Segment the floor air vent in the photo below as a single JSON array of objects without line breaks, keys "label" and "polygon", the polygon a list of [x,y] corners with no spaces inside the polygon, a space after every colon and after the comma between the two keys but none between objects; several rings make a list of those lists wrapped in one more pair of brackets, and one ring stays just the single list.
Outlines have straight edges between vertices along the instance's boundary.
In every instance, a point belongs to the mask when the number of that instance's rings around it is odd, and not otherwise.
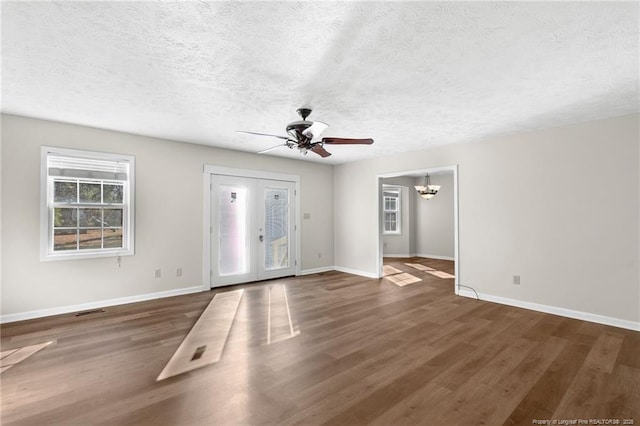
[{"label": "floor air vent", "polygon": [[93,309],[95,310],[90,310],[76,313],[75,315],[76,317],[81,316],[89,315],[94,314],[107,312],[103,309]]},{"label": "floor air vent", "polygon": [[191,359],[191,361],[197,360],[197,359],[201,358],[206,348],[206,345],[202,346],[201,346],[196,349]]}]

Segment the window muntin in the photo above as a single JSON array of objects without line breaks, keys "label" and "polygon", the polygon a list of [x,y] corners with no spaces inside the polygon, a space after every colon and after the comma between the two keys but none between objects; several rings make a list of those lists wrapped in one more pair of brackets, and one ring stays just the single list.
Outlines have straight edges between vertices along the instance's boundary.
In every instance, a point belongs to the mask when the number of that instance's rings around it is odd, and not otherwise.
[{"label": "window muntin", "polygon": [[65,149],[43,147],[43,174],[44,178],[42,252],[42,260],[69,258],[111,256],[133,254],[133,175],[134,161],[133,157]]},{"label": "window muntin", "polygon": [[383,234],[387,235],[392,234],[401,234],[400,219],[401,212],[400,209],[400,188],[385,188],[383,191]]}]

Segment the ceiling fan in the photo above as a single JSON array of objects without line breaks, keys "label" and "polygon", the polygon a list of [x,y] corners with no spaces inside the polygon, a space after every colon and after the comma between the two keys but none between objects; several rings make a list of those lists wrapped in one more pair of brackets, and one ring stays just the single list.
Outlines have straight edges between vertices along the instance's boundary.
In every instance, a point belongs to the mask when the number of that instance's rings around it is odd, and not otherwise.
[{"label": "ceiling fan", "polygon": [[306,155],[309,151],[313,152],[324,158],[332,154],[324,149],[324,144],[364,144],[369,145],[373,143],[373,139],[358,139],[348,138],[326,137],[319,139],[320,134],[329,126],[327,124],[319,121],[307,121],[306,119],[313,110],[306,108],[300,108],[296,111],[301,117],[302,121],[294,121],[286,126],[286,131],[289,136],[284,136],[261,133],[246,131],[236,131],[239,133],[273,137],[285,140],[284,143],[264,150],[257,153],[265,153],[281,147],[287,147],[291,149],[297,148],[301,152]]}]

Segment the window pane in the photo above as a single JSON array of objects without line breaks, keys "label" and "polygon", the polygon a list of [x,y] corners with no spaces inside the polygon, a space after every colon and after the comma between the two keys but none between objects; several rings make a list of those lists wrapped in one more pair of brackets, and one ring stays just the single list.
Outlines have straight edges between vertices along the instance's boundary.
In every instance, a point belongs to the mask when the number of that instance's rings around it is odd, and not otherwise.
[{"label": "window pane", "polygon": [[74,229],[72,230],[54,230],[54,251],[77,250],[77,239],[76,230]]},{"label": "window pane", "polygon": [[101,184],[97,183],[82,183],[82,181],[79,185],[79,193],[80,203],[101,203]]},{"label": "window pane", "polygon": [[77,182],[58,181],[54,181],[54,202],[77,202]]},{"label": "window pane", "polygon": [[104,184],[103,187],[104,196],[103,197],[103,203],[119,204],[123,204],[123,185],[115,184]]},{"label": "window pane", "polygon": [[79,211],[79,227],[100,227],[102,224],[102,209],[92,209],[81,208]]},{"label": "window pane", "polygon": [[119,248],[123,247],[123,241],[122,228],[118,229],[106,229],[106,227],[103,231],[103,248]]},{"label": "window pane", "polygon": [[123,227],[123,209],[104,209],[104,227]]},{"label": "window pane", "polygon": [[102,229],[81,229],[79,232],[79,249],[98,249],[102,248]]},{"label": "window pane", "polygon": [[77,208],[54,208],[54,227],[77,227]]},{"label": "window pane", "polygon": [[385,231],[389,232],[393,232],[397,231],[397,213],[393,212],[385,212],[384,229]]},{"label": "window pane", "polygon": [[384,210],[387,211],[397,211],[397,197],[393,197],[387,196],[385,197],[384,198]]}]

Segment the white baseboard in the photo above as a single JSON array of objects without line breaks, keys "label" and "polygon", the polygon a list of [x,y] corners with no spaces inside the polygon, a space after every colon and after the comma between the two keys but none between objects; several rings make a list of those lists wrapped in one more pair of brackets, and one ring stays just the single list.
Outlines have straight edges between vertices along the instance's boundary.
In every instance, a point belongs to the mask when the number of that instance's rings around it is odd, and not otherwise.
[{"label": "white baseboard", "polygon": [[361,271],[343,267],[337,266],[335,266],[335,270],[337,271],[346,273],[365,277],[370,278],[378,279],[379,277],[375,274],[369,272]]},{"label": "white baseboard", "polygon": [[5,315],[0,316],[0,323],[7,323],[50,316],[77,312],[106,307],[163,298],[194,293],[204,291],[202,286],[191,287],[152,293],[126,297],[86,303],[82,304],[65,306]]},{"label": "white baseboard", "polygon": [[[478,293],[478,297],[482,300],[536,311],[546,313],[607,325],[636,331],[640,331],[640,322],[635,322],[591,313],[535,303],[500,297],[486,294]],[[476,298],[476,294],[471,290],[461,287],[458,291],[458,295],[465,297]]]},{"label": "white baseboard", "polygon": [[314,268],[311,269],[301,270],[299,274],[300,276],[304,275],[308,275],[326,272],[332,271],[336,270],[334,266],[330,266],[326,267]]},{"label": "white baseboard", "polygon": [[408,254],[398,254],[384,253],[383,257],[400,258],[410,258],[415,256]]},{"label": "white baseboard", "polygon": [[454,261],[455,259],[454,257],[450,256],[445,256],[430,254],[417,254],[414,256],[421,257],[434,259],[441,260],[445,260]]}]

